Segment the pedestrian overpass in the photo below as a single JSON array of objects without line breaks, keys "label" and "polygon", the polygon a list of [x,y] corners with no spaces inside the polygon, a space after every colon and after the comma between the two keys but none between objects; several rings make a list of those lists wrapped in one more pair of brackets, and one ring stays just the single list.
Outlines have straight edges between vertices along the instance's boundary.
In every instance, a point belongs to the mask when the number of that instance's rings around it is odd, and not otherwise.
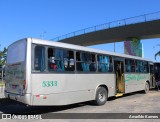
[{"label": "pedestrian overpass", "polygon": [[147,14],[130,18],[125,19],[111,22],[98,25],[84,29],[77,31],[52,39],[52,40],[61,42],[79,45],[85,46],[89,46],[98,44],[111,43],[115,42],[126,41],[130,38],[148,39],[153,38],[160,38],[160,12],[156,12],[156,13]]}]

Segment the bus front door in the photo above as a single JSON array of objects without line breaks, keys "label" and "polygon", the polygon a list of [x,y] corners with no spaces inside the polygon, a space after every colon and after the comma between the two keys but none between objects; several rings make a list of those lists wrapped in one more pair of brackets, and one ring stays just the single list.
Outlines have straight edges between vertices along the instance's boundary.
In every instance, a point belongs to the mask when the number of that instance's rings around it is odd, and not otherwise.
[{"label": "bus front door", "polygon": [[125,89],[123,88],[125,88],[124,85],[125,87],[124,78],[124,62],[122,61],[114,61],[114,67],[116,82],[116,97],[124,95],[123,94]]}]

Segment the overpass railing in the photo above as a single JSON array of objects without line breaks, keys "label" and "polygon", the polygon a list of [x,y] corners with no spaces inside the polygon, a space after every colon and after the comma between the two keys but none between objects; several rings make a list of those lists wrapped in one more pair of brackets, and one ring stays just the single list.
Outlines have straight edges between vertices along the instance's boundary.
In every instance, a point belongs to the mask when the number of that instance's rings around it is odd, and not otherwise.
[{"label": "overpass railing", "polygon": [[57,37],[53,39],[50,40],[58,41],[69,38],[76,36],[79,36],[80,35],[89,33],[98,31],[112,28],[123,26],[134,24],[139,23],[151,21],[155,20],[159,20],[160,18],[160,11],[158,12],[147,14],[146,14],[139,16],[128,18],[120,20],[115,21],[102,24],[98,25],[83,29],[73,32]]}]

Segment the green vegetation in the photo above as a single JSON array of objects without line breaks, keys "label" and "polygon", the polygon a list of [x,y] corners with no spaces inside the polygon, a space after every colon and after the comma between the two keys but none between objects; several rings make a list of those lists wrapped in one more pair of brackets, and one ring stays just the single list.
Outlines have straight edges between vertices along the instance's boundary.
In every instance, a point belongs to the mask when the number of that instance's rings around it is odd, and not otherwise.
[{"label": "green vegetation", "polygon": [[4,47],[3,51],[0,51],[0,66],[2,67],[4,64],[5,66],[7,54],[7,48]]},{"label": "green vegetation", "polygon": [[160,51],[158,51],[155,55],[155,59],[156,61],[156,57],[159,56],[160,56]]},{"label": "green vegetation", "polygon": [[0,87],[5,85],[5,83],[1,81],[0,82]]}]

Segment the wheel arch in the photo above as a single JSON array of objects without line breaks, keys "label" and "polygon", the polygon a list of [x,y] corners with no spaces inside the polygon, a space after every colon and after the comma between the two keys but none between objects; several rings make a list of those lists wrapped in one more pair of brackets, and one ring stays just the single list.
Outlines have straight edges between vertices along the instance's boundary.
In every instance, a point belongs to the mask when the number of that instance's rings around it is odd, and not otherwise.
[{"label": "wheel arch", "polygon": [[108,86],[104,84],[100,84],[96,87],[94,95],[94,99],[96,99],[96,93],[98,88],[100,87],[104,87],[107,91],[107,94],[109,97],[109,93]]},{"label": "wheel arch", "polygon": [[148,79],[145,83],[147,82],[149,85],[149,89],[150,87],[150,83]]}]

